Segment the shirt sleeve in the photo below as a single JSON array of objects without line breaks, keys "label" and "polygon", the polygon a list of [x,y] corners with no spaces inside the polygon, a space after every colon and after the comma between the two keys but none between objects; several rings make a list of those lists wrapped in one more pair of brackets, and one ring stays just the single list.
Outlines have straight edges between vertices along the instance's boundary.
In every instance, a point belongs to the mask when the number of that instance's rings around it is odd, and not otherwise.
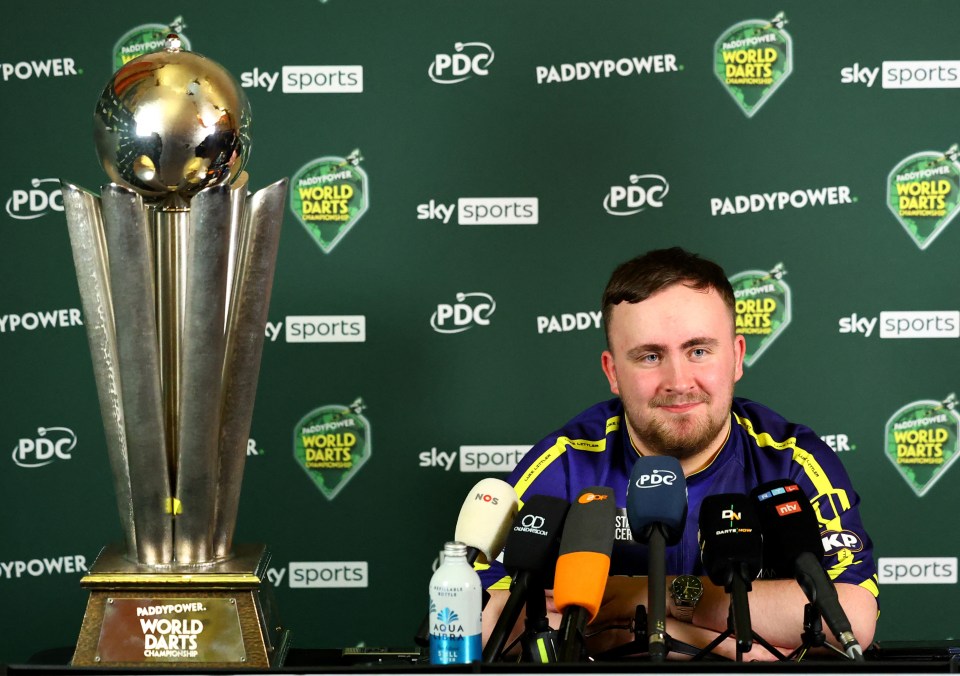
[{"label": "shirt sleeve", "polygon": [[873,553],[873,544],[863,524],[859,510],[860,500],[844,467],[834,451],[809,430],[798,435],[793,458],[800,468],[798,481],[812,504],[817,517],[824,550],[823,565],[833,582],[854,584],[864,587],[877,597],[879,593],[877,571]]}]

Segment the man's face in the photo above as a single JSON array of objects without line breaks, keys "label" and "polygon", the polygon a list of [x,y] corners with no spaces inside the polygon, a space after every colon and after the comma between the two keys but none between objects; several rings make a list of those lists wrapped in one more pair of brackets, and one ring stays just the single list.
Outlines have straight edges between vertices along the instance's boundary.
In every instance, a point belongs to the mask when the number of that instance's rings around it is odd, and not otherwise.
[{"label": "man's face", "polygon": [[745,344],[743,336],[735,336],[731,312],[714,289],[696,290],[676,283],[639,303],[621,303],[613,307],[608,329],[610,349],[602,354],[602,365],[613,393],[621,397],[632,437],[640,452],[672,455],[682,460],[705,450],[717,451],[728,431],[734,383],[741,378]]}]

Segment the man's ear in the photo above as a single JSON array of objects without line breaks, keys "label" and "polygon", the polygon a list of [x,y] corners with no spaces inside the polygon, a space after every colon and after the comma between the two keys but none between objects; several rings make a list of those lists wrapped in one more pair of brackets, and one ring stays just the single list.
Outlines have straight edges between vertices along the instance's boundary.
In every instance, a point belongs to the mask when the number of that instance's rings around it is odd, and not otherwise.
[{"label": "man's ear", "polygon": [[610,388],[612,393],[619,396],[620,394],[617,377],[616,368],[613,356],[609,350],[604,350],[601,356],[601,364],[603,371],[609,382]]},{"label": "man's ear", "polygon": [[736,334],[734,341],[735,371],[735,382],[739,381],[743,374],[743,363],[745,356],[746,347],[744,335]]}]

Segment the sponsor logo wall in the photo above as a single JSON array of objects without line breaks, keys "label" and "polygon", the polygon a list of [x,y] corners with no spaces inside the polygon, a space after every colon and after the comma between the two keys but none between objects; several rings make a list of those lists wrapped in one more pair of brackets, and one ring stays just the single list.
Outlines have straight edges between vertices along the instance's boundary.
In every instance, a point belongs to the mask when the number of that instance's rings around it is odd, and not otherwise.
[{"label": "sponsor logo wall", "polygon": [[[301,646],[406,645],[421,618],[432,561],[453,532],[458,508],[477,479],[506,476],[534,443],[594,402],[611,397],[597,359],[606,344],[599,297],[614,266],[648,249],[681,245],[723,264],[735,292],[734,321],[746,341],[745,372],[736,391],[814,429],[852,477],[878,561],[881,595],[880,640],[955,639],[955,629],[928,608],[960,605],[955,552],[944,551],[942,527],[956,511],[960,365],[960,231],[952,222],[960,207],[960,151],[950,95],[960,84],[960,48],[953,47],[960,9],[944,1],[922,35],[903,40],[903,22],[922,13],[892,0],[857,0],[823,11],[793,3],[758,12],[738,1],[704,11],[663,2],[586,6],[574,0],[462,5],[374,0],[372,12],[343,0],[315,2],[291,15],[242,0],[226,15],[214,6],[136,15],[114,0],[95,13],[41,0],[18,9],[15,29],[1,48],[0,269],[0,435],[7,453],[0,484],[7,505],[0,519],[0,590],[9,608],[39,607],[37,599],[58,597],[57,607],[35,612],[0,637],[0,663],[25,661],[35,652],[73,642],[85,600],[78,579],[119,530],[100,414],[63,212],[60,178],[97,190],[108,179],[96,160],[90,122],[93,104],[109,76],[178,31],[185,47],[223,63],[252,104],[250,188],[290,180],[241,500],[239,538],[268,544],[275,557],[266,575]],[[822,533],[826,554],[835,562],[866,545],[836,528]],[[316,617],[317,602],[343,609],[336,624]],[[376,604],[392,621],[373,627],[364,609]],[[617,514],[617,540],[631,540],[625,515]],[[550,32],[540,22],[547,11],[559,19]],[[128,18],[106,27],[102,13]]]}]

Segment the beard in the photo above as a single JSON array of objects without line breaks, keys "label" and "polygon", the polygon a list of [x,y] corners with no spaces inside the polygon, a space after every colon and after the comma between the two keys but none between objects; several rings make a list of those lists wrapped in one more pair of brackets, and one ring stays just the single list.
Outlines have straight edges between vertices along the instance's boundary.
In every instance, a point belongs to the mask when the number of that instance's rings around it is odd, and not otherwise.
[{"label": "beard", "polygon": [[[668,455],[682,460],[695,456],[706,449],[721,433],[730,416],[731,392],[724,405],[717,409],[709,407],[713,398],[704,393],[679,398],[665,397],[655,397],[647,403],[647,415],[638,415],[636,410],[625,407],[627,420],[638,440],[646,448],[658,455]],[[707,409],[700,415],[675,415],[658,410],[661,405],[679,405],[687,403],[704,403]]]}]

